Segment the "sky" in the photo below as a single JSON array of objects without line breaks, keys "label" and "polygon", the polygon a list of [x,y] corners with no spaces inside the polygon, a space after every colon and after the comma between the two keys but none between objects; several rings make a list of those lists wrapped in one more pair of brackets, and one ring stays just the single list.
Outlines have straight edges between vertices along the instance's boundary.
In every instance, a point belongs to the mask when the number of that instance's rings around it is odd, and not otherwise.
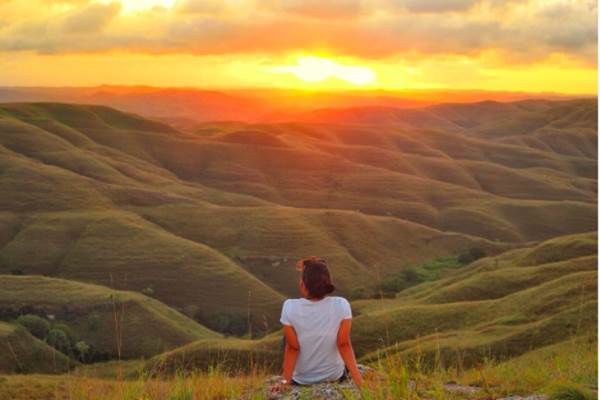
[{"label": "sky", "polygon": [[214,88],[280,88],[346,90],[466,89],[589,94],[597,94],[597,2],[592,0],[171,0],[0,0],[0,86],[94,86],[103,84]]}]

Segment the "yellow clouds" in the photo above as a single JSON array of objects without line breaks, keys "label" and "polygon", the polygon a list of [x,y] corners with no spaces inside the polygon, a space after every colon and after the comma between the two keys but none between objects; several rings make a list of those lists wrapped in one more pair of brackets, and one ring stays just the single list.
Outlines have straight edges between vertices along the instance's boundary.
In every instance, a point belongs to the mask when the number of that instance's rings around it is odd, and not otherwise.
[{"label": "yellow clouds", "polygon": [[[409,52],[432,54],[461,54],[470,55],[490,50],[505,54],[507,58],[524,61],[537,60],[555,53],[563,53],[594,63],[596,51],[596,3],[590,0],[522,0],[333,0],[329,1],[305,0],[77,0],[27,0],[4,0],[0,5],[0,12],[4,25],[0,30],[0,51],[27,50],[42,52],[90,52],[118,50],[152,53],[184,53],[201,55],[231,53],[266,53],[298,51],[312,52],[325,49],[332,53],[358,57],[387,57]],[[85,41],[76,36],[63,35],[55,26],[60,24],[69,32],[89,34]],[[45,33],[39,36],[29,33],[33,31]]]},{"label": "yellow clouds", "polygon": [[110,2],[106,4],[96,3],[88,5],[65,16],[62,25],[63,29],[70,33],[95,32],[101,31],[107,23],[118,15],[121,9],[121,4],[118,2]]}]

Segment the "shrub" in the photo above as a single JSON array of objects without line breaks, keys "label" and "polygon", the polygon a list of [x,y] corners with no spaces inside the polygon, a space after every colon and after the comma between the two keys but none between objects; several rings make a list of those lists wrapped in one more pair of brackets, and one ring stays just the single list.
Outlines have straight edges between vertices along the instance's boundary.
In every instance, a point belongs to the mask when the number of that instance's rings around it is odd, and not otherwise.
[{"label": "shrub", "polygon": [[11,269],[10,272],[11,274],[16,276],[20,276],[24,275],[24,274],[23,270],[19,268],[14,268],[16,269]]},{"label": "shrub", "polygon": [[558,385],[551,390],[547,400],[592,400],[594,397],[589,393],[578,388],[574,386],[568,385]]},{"label": "shrub", "polygon": [[485,251],[479,248],[471,248],[467,251],[462,253],[458,256],[458,261],[463,264],[469,264],[477,260],[486,256],[486,255]]},{"label": "shrub", "polygon": [[466,261],[471,260],[478,257],[482,257],[482,251],[479,249],[472,249],[458,257],[450,256],[440,257],[428,260],[417,266],[406,266],[401,272],[385,277],[379,284],[378,289],[385,297],[421,283],[440,279],[443,273],[448,270],[462,267]]},{"label": "shrub", "polygon": [[75,336],[72,331],[70,327],[65,324],[61,323],[56,323],[52,325],[52,329],[58,329],[64,332],[68,339],[70,343],[74,343],[75,341]]},{"label": "shrub", "polygon": [[17,323],[24,327],[34,336],[41,339],[46,339],[49,333],[50,329],[50,325],[48,321],[36,315],[31,314],[27,314],[17,318]]},{"label": "shrub", "polygon": [[153,297],[155,293],[154,289],[151,287],[146,287],[140,292],[146,296],[151,297]]},{"label": "shrub", "polygon": [[241,336],[248,332],[248,323],[246,315],[240,313],[224,312],[212,314],[206,323],[210,328],[229,335]]},{"label": "shrub", "polygon": [[397,274],[388,277],[383,279],[379,285],[380,290],[385,293],[396,293],[401,291],[411,286],[415,285],[424,281],[424,279],[414,267],[407,267]]},{"label": "shrub", "polygon": [[182,313],[190,318],[195,319],[197,318],[200,313],[199,312],[199,307],[195,305],[188,305],[184,307],[183,306]]},{"label": "shrub", "polygon": [[48,334],[47,340],[48,344],[64,354],[69,354],[71,349],[70,341],[67,335],[63,330],[56,328],[51,328]]},{"label": "shrub", "polygon": [[355,287],[351,292],[349,298],[352,300],[357,300],[370,298],[365,288],[363,287]]},{"label": "shrub", "polygon": [[90,346],[87,342],[83,341],[79,341],[75,344],[74,348],[80,361],[85,362],[87,356],[90,351],[91,347]]},{"label": "shrub", "polygon": [[92,311],[88,316],[87,321],[88,329],[93,332],[97,330],[100,325],[100,314],[96,311]]}]

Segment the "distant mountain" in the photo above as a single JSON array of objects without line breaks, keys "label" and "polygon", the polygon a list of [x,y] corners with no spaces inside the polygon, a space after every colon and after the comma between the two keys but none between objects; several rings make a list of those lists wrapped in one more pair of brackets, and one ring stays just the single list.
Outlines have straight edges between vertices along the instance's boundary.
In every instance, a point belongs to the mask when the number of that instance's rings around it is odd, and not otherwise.
[{"label": "distant mountain", "polygon": [[334,109],[372,107],[415,108],[447,102],[473,102],[485,99],[494,99],[498,101],[511,101],[535,98],[542,99],[567,99],[572,97],[550,93],[528,94],[530,93],[457,90],[370,91],[318,92],[286,89],[208,90],[189,88],[164,88],[140,86],[115,86],[106,85],[97,87],[76,87],[54,88],[40,87],[20,88],[0,87],[0,102],[64,102],[80,104],[99,104],[117,108],[121,110],[164,121],[177,127],[188,129],[201,122],[218,121],[269,122],[296,120],[298,116],[316,109]]}]

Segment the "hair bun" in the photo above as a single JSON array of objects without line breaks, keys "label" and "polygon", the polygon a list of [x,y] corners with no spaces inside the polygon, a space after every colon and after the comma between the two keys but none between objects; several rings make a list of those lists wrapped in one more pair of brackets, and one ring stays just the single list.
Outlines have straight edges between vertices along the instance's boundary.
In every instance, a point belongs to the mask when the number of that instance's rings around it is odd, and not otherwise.
[{"label": "hair bun", "polygon": [[327,264],[323,259],[316,257],[311,257],[306,259],[300,260],[299,264],[303,265],[302,274],[302,280],[311,298],[321,298],[333,292],[335,288],[331,281],[331,276],[328,269]]}]

